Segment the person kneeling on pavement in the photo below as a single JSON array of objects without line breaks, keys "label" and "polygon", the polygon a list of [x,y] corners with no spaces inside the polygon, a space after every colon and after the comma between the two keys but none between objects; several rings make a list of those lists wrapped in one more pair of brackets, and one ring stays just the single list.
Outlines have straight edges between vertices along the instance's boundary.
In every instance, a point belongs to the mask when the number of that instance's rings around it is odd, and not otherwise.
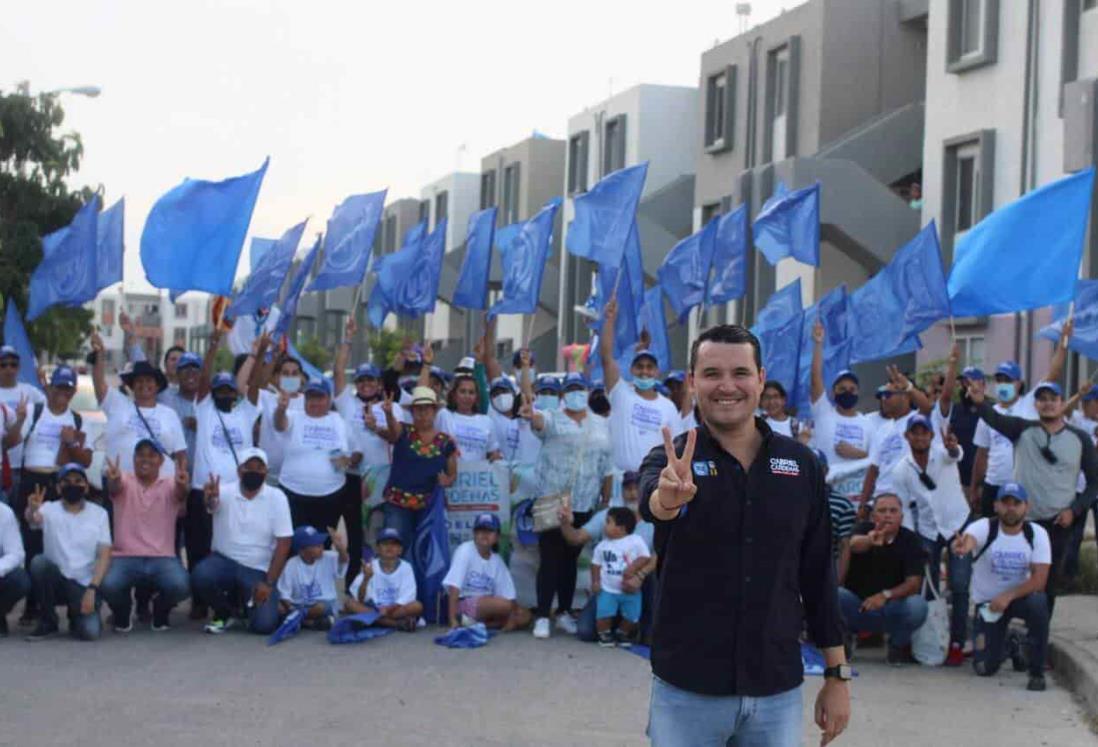
[{"label": "person kneeling on pavement", "polygon": [[[606,519],[604,531],[605,538],[593,550],[591,572],[591,590],[597,597],[597,619],[598,641],[600,646],[630,647],[641,615],[642,603],[640,588],[644,578],[643,569],[647,566],[650,553],[644,540],[633,533],[638,521],[632,510],[625,507],[610,508]],[[611,633],[612,624],[619,613],[621,618],[616,636]]]},{"label": "person kneeling on pavement", "polygon": [[[850,544],[850,563],[844,585],[839,588],[839,600],[842,613],[849,635],[865,632],[888,634],[888,663],[895,665],[913,662],[910,650],[912,634],[925,622],[929,607],[920,592],[923,575],[925,554],[918,535],[902,526],[902,508],[900,498],[893,494],[882,493],[873,500],[872,521],[856,525]],[[848,639],[848,648],[853,648],[853,642]]]},{"label": "person kneeling on pavement", "polygon": [[115,538],[110,568],[103,582],[102,594],[113,612],[113,628],[116,633],[129,633],[133,626],[133,607],[131,593],[136,588],[154,593],[152,631],[169,630],[169,615],[172,608],[190,596],[190,579],[175,552],[176,520],[185,510],[189,487],[189,477],[186,470],[177,469],[174,477],[159,477],[164,457],[152,440],[143,438],[135,446],[133,458],[134,473],[122,472],[119,459],[107,462],[107,488],[113,502]]},{"label": "person kneeling on pavement", "polygon": [[39,485],[28,498],[25,518],[31,528],[42,530],[44,551],[32,561],[30,571],[34,593],[39,603],[39,623],[26,640],[38,641],[56,634],[59,629],[56,605],[63,602],[68,608],[70,634],[82,640],[96,640],[101,632],[99,588],[111,564],[111,537],[107,512],[101,507],[87,501],[89,486],[84,467],[71,462],[58,471],[58,490],[62,500],[44,503],[45,489]]},{"label": "person kneeling on pavement", "polygon": [[[1028,628],[1028,691],[1045,691],[1044,665],[1049,633],[1049,608],[1045,590],[1051,563],[1051,544],[1044,527],[1025,520],[1028,507],[1028,496],[1023,486],[1012,482],[1000,486],[994,505],[997,518],[984,518],[970,524],[953,543],[953,551],[959,555],[975,552],[971,589],[975,604],[973,665],[977,674],[984,677],[996,674],[1004,658],[1004,645],[1011,619],[1022,619]],[[1016,651],[1012,653],[1016,672],[1026,668],[1025,657]]]},{"label": "person kneeling on pavement", "polygon": [[[278,581],[280,611],[285,615],[299,607],[305,609],[304,626],[327,631],[333,622],[338,603],[337,580],[345,576],[349,558],[345,542],[332,527],[327,534],[310,525],[303,525],[294,530],[292,546],[297,555],[289,559]],[[324,550],[324,545],[330,536],[334,550]]]},{"label": "person kneeling on pavement", "polygon": [[474,522],[474,539],[463,543],[454,552],[450,568],[442,582],[448,593],[450,627],[469,626],[482,621],[488,628],[500,628],[502,633],[529,627],[532,617],[529,610],[518,605],[513,580],[509,570],[495,550],[499,538],[500,522],[497,515],[486,513],[478,515]]},{"label": "person kneeling on pavement", "polygon": [[360,573],[355,577],[349,590],[349,596],[345,603],[345,610],[349,615],[375,611],[381,616],[373,623],[378,626],[395,628],[407,632],[414,632],[423,610],[423,604],[417,600],[417,586],[414,571],[411,564],[401,559],[403,548],[399,531],[394,528],[384,528],[379,534],[376,544],[377,556],[365,563]]},{"label": "person kneeling on pavement", "polygon": [[7,504],[0,502],[0,638],[8,636],[7,615],[19,601],[30,593],[31,585],[30,578],[23,566],[25,554],[19,523],[12,510]]},{"label": "person kneeling on pavement", "polygon": [[212,553],[200,562],[192,574],[192,585],[195,599],[213,609],[213,617],[204,629],[213,635],[222,633],[234,624],[233,613],[243,606],[247,608],[248,626],[253,633],[271,634],[279,625],[279,593],[276,587],[290,552],[293,530],[288,499],[280,489],[265,483],[267,475],[267,455],[261,448],[251,448],[240,451],[239,482],[221,486],[219,476],[213,475],[204,487],[206,508],[213,516]]}]

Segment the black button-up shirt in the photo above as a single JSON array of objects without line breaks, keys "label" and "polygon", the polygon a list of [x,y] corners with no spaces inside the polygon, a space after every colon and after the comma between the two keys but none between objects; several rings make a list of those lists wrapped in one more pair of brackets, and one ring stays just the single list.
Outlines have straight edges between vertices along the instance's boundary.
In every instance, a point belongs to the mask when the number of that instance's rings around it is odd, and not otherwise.
[{"label": "black button-up shirt", "polygon": [[[697,493],[692,501],[670,522],[654,518],[647,502],[667,462],[663,445],[652,450],[641,467],[641,515],[656,524],[655,541],[659,567],[651,662],[655,675],[677,687],[702,694],[762,697],[790,690],[804,681],[799,641],[804,620],[814,644],[822,648],[842,645],[842,627],[832,560],[829,509],[823,469],[810,449],[792,439],[772,433],[763,420],[755,420],[764,442],[748,471],[712,437],[704,425],[699,427],[692,467]],[[685,433],[675,440],[677,453],[681,454],[687,438]]]}]

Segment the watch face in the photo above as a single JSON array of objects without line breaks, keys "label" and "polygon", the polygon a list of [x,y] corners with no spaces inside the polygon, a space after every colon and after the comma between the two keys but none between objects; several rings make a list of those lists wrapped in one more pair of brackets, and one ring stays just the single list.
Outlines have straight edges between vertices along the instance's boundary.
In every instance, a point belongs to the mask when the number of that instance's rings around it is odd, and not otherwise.
[{"label": "watch face", "polygon": [[852,679],[853,673],[852,668],[848,665],[841,665],[838,667],[839,671],[839,678],[843,680],[848,680]]}]

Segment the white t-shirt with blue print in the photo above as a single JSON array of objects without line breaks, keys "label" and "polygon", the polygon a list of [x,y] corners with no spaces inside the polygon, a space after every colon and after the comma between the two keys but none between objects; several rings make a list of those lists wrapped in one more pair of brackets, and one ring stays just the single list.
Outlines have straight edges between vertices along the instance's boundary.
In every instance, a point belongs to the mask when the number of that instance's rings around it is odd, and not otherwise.
[{"label": "white t-shirt with blue print", "polygon": [[514,584],[510,572],[498,554],[493,552],[486,560],[477,551],[474,541],[470,540],[463,543],[455,550],[449,571],[443,581],[443,586],[460,588],[460,598],[476,598],[484,596],[495,596],[514,601],[516,595]]}]

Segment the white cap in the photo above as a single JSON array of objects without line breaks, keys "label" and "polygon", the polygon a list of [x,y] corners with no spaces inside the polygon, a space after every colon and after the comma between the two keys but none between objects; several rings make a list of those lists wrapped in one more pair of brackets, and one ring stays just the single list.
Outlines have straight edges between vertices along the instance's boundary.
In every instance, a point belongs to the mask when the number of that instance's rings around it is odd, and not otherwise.
[{"label": "white cap", "polygon": [[266,453],[263,449],[256,447],[251,447],[243,450],[242,449],[239,455],[239,464],[243,465],[248,461],[252,459],[259,459],[266,466],[268,466],[268,458]]},{"label": "white cap", "polygon": [[461,359],[455,370],[466,369],[470,371],[475,370],[476,364],[475,357],[467,356]]}]

